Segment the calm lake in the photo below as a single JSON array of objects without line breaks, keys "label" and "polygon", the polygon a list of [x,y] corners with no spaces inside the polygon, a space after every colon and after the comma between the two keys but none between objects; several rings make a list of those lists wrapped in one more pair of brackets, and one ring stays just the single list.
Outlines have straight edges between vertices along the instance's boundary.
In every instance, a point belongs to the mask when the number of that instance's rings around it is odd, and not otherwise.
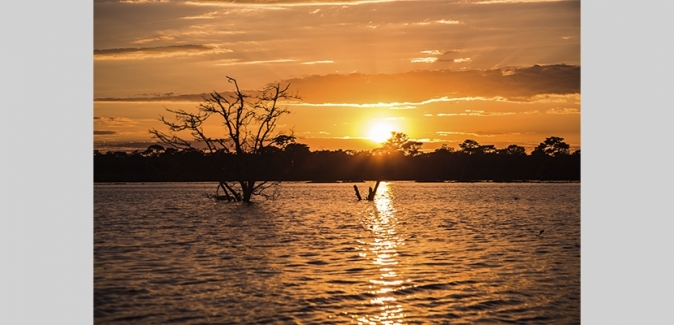
[{"label": "calm lake", "polygon": [[[283,183],[280,197],[270,202],[258,197],[253,205],[209,200],[205,193],[213,194],[217,183],[94,184],[94,320],[96,324],[463,324],[580,324],[580,183],[440,183],[382,182],[374,202],[356,201],[352,184]],[[355,183],[364,194],[371,183]]]}]

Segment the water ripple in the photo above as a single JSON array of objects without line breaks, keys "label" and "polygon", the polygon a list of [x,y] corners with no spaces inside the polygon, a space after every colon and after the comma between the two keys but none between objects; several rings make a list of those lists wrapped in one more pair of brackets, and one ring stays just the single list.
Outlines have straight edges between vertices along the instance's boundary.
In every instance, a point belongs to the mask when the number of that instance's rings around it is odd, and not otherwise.
[{"label": "water ripple", "polygon": [[203,194],[215,188],[209,183],[163,183],[143,185],[95,186],[94,223],[94,318],[96,324],[304,324],[511,323],[515,324],[580,323],[580,184],[471,184],[382,182],[374,202],[354,202],[352,186],[341,184],[284,184],[280,200],[259,202],[251,206],[210,201]]}]

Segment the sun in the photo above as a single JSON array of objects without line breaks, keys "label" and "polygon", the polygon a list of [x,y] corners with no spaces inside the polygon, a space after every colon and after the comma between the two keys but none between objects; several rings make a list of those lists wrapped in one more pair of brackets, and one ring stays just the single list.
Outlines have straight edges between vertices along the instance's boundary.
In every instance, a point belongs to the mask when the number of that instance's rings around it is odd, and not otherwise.
[{"label": "sun", "polygon": [[367,138],[375,142],[380,143],[384,142],[391,137],[391,133],[395,130],[390,124],[382,122],[377,122],[371,126],[368,132]]}]

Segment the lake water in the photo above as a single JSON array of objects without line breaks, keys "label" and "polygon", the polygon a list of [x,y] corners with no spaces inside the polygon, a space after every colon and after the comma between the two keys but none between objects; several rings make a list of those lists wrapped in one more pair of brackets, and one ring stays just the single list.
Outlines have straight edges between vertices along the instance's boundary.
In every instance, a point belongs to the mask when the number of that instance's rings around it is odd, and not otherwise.
[{"label": "lake water", "polygon": [[[94,319],[96,324],[475,324],[580,324],[580,184],[448,183],[382,182],[374,202],[357,201],[351,184],[283,183],[280,197],[272,202],[259,197],[253,205],[209,200],[205,194],[214,193],[216,183],[156,183],[94,186]],[[363,194],[371,183],[357,183]]]}]

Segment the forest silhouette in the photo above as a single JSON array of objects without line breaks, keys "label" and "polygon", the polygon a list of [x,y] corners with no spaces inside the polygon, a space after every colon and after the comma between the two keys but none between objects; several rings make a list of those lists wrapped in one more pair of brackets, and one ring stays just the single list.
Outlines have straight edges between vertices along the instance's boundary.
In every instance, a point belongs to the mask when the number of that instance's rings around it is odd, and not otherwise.
[{"label": "forest silhouette", "polygon": [[[457,181],[495,181],[506,182],[529,181],[580,181],[580,149],[571,153],[568,145],[559,137],[548,137],[529,154],[524,147],[513,145],[499,149],[492,145],[482,145],[474,140],[467,139],[456,149],[445,145],[431,152],[421,151],[422,143],[409,140],[405,134],[394,132],[391,138],[379,148],[369,151],[337,150],[332,151],[326,150],[311,151],[305,143],[291,143],[281,148],[270,147],[257,157],[269,163],[266,168],[256,170],[254,177],[259,180],[286,181],[305,181],[324,182],[374,180]],[[238,175],[227,168],[235,158],[236,154],[223,152],[208,152],[192,148],[181,150],[151,144],[145,151],[103,153],[94,150],[94,182],[162,182],[235,180]]]}]

